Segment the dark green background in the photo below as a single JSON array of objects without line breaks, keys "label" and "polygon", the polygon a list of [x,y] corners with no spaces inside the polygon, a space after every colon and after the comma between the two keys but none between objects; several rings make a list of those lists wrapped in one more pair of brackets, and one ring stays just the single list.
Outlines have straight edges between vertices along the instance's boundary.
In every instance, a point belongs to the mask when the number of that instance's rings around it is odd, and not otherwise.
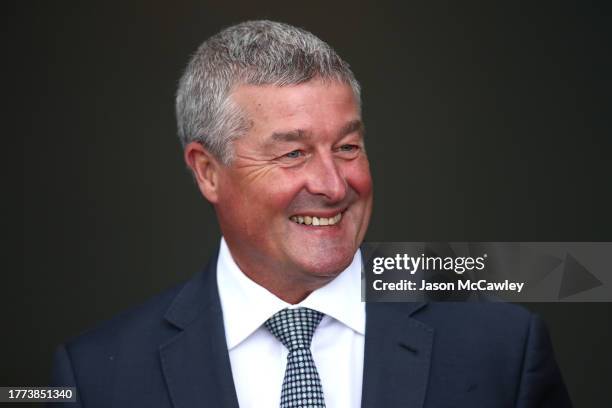
[{"label": "dark green background", "polygon": [[[401,2],[296,2],[216,1],[168,2],[42,2],[6,7],[5,52],[15,52],[4,64],[16,68],[16,75],[5,75],[6,87],[18,90],[9,103],[5,139],[18,143],[4,148],[3,175],[14,181],[24,177],[16,195],[5,195],[7,202],[22,196],[18,211],[4,215],[15,230],[3,251],[7,258],[2,296],[3,324],[0,385],[43,385],[47,380],[52,350],[61,342],[199,271],[220,238],[213,211],[201,198],[184,166],[174,127],[173,94],[182,69],[199,43],[223,27],[246,19],[270,18],[305,27],[333,45],[352,66],[362,84],[368,147],[375,185],[375,209],[367,240],[378,241],[612,241],[611,125],[611,22],[609,5],[584,2]],[[610,399],[611,304],[535,304],[528,307],[542,314],[550,327],[558,360],[577,407],[601,406]],[[23,159],[20,164],[18,141],[22,141]]]}]

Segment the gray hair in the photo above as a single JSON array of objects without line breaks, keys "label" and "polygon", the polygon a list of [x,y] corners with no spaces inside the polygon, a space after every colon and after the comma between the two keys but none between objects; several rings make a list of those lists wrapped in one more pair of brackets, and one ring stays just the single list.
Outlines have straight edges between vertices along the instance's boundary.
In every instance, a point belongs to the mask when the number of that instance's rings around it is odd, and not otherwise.
[{"label": "gray hair", "polygon": [[251,125],[246,115],[230,98],[231,91],[241,84],[278,86],[295,85],[317,78],[327,81],[337,81],[350,85],[360,106],[360,86],[349,67],[330,46],[311,33],[299,28],[283,23],[262,20],[245,22],[226,28],[203,43],[192,57],[179,83],[176,99],[176,110],[178,134],[183,147],[191,142],[200,142],[216,157],[226,164],[231,161],[233,150],[231,146],[232,141],[246,133]]}]

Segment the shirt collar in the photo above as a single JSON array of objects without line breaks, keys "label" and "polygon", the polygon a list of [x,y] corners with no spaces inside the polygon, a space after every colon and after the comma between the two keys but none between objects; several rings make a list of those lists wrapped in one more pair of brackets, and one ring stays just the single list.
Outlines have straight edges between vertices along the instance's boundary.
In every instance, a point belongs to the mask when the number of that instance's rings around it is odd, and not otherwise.
[{"label": "shirt collar", "polygon": [[351,264],[333,280],[324,286],[314,291],[305,299],[297,305],[292,305],[282,300],[263,287],[254,282],[243,273],[235,262],[224,239],[222,237],[217,264],[217,283],[222,308],[226,339],[230,351],[248,337],[273,315],[284,308],[307,307],[318,311],[342,323],[361,335],[365,335],[365,305],[361,300],[361,271],[362,265],[361,252],[357,251]]}]

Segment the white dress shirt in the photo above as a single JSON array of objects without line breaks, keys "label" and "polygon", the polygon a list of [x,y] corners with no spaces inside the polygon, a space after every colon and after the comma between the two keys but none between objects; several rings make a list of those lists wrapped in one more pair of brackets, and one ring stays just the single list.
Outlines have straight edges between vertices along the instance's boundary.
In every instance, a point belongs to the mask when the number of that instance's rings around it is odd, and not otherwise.
[{"label": "white dress shirt", "polygon": [[332,281],[323,287],[316,290],[297,305],[288,304],[243,274],[233,259],[226,243],[222,237],[217,266],[217,279],[231,368],[240,408],[270,408],[279,407],[288,351],[263,325],[266,320],[283,308],[306,307],[322,312],[324,316],[314,334],[311,346],[312,353],[321,381],[327,408],[358,408],[361,404],[365,326],[365,303],[361,302],[361,255],[359,249],[348,268]]}]

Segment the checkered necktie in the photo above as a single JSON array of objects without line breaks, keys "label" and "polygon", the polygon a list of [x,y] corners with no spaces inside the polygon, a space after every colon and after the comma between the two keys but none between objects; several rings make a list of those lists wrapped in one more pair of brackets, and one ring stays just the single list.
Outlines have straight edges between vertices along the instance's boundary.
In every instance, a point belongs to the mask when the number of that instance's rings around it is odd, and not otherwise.
[{"label": "checkered necktie", "polygon": [[306,308],[296,308],[294,309],[283,309],[266,321],[265,326],[289,351],[287,359],[287,365],[282,387],[280,408],[325,408],[322,385],[310,349],[312,338],[315,330],[324,315],[314,310]]}]

